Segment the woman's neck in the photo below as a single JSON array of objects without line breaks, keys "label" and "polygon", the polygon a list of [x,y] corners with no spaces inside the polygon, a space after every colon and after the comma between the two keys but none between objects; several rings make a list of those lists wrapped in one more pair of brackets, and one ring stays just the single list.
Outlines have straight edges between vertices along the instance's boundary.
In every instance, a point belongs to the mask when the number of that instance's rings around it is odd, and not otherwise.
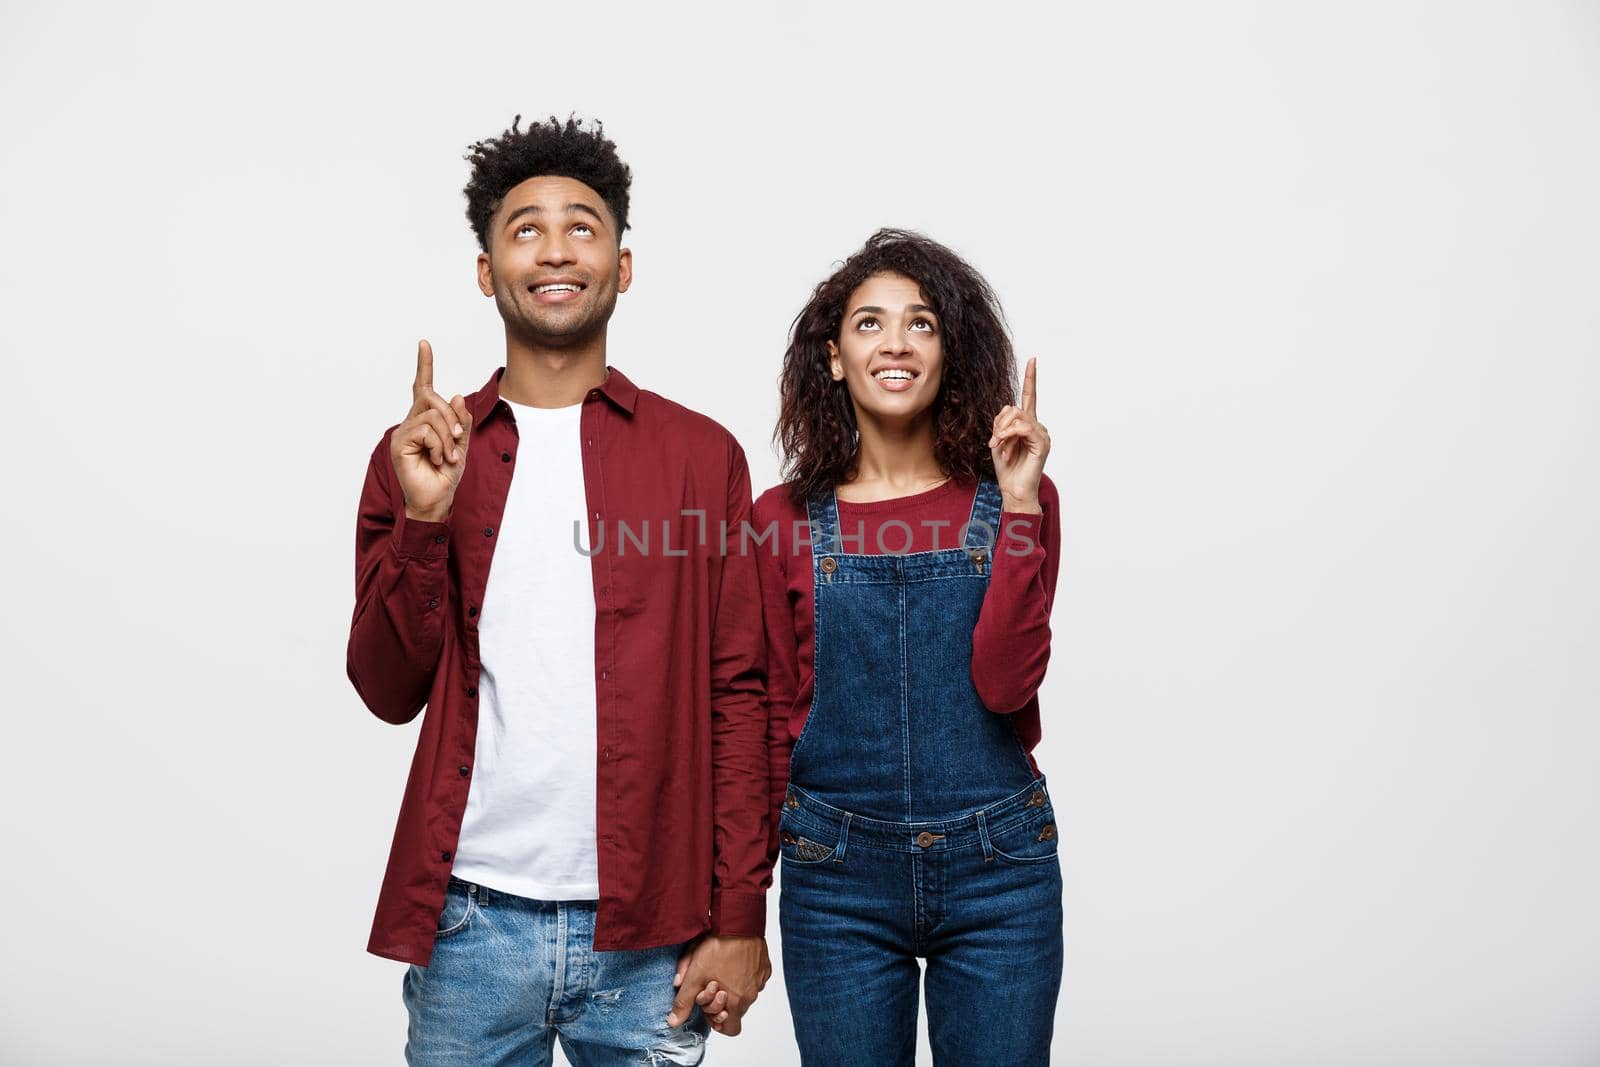
[{"label": "woman's neck", "polygon": [[948,478],[935,458],[932,418],[922,417],[900,425],[885,425],[870,418],[863,418],[858,410],[857,417],[859,440],[855,477],[850,481],[837,487],[838,499],[861,503],[912,495],[935,487]]}]

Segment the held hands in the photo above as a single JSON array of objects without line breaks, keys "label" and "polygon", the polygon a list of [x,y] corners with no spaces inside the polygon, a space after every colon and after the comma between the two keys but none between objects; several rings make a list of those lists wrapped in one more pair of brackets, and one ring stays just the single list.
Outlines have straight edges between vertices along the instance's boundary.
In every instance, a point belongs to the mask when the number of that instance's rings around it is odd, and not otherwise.
[{"label": "held hands", "polygon": [[1006,405],[996,416],[990,446],[998,484],[1002,494],[1004,511],[1038,514],[1042,511],[1038,496],[1044,463],[1050,449],[1048,430],[1036,420],[1036,358],[1030,358],[1027,363],[1022,386],[1021,406]]},{"label": "held hands", "polygon": [[680,958],[674,982],[678,992],[667,1021],[669,1026],[679,1026],[689,1017],[693,1004],[698,1004],[712,1027],[726,1036],[736,1036],[742,1031],[742,1018],[770,977],[772,970],[765,939],[758,937],[720,937],[711,935],[693,944]]},{"label": "held hands", "polygon": [[448,516],[453,496],[463,474],[473,421],[463,398],[458,394],[447,403],[433,388],[433,355],[430,343],[423,339],[418,345],[416,377],[413,386],[413,402],[406,419],[391,436],[391,458],[405,501],[407,518],[439,522]]}]

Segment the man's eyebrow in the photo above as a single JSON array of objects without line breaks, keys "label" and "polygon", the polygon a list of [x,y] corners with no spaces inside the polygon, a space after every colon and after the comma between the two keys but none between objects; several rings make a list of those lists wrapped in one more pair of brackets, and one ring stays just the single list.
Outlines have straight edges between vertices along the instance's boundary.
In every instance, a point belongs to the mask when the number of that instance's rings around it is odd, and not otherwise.
[{"label": "man's eyebrow", "polygon": [[[603,224],[604,220],[600,213],[592,206],[581,202],[572,202],[565,205],[565,211],[568,215],[579,212],[588,214]],[[522,216],[543,214],[542,206],[535,204],[529,204],[516,209],[507,217],[506,222],[507,226]]]}]

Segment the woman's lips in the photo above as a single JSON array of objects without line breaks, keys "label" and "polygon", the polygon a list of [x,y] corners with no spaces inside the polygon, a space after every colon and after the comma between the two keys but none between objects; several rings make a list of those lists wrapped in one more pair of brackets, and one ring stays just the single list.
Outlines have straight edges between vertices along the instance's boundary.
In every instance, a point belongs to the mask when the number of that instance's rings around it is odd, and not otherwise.
[{"label": "woman's lips", "polygon": [[894,372],[881,370],[870,377],[883,389],[890,392],[901,392],[910,389],[918,376],[914,371],[907,370],[901,371],[896,367]]}]

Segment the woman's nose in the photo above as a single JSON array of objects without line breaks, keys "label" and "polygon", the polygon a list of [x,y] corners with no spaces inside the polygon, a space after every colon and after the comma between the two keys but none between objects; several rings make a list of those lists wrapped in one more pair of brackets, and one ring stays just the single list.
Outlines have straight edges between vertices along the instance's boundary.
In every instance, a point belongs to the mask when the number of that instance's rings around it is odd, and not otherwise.
[{"label": "woman's nose", "polygon": [[908,335],[891,331],[886,331],[880,344],[880,352],[887,355],[901,355],[913,351]]}]

